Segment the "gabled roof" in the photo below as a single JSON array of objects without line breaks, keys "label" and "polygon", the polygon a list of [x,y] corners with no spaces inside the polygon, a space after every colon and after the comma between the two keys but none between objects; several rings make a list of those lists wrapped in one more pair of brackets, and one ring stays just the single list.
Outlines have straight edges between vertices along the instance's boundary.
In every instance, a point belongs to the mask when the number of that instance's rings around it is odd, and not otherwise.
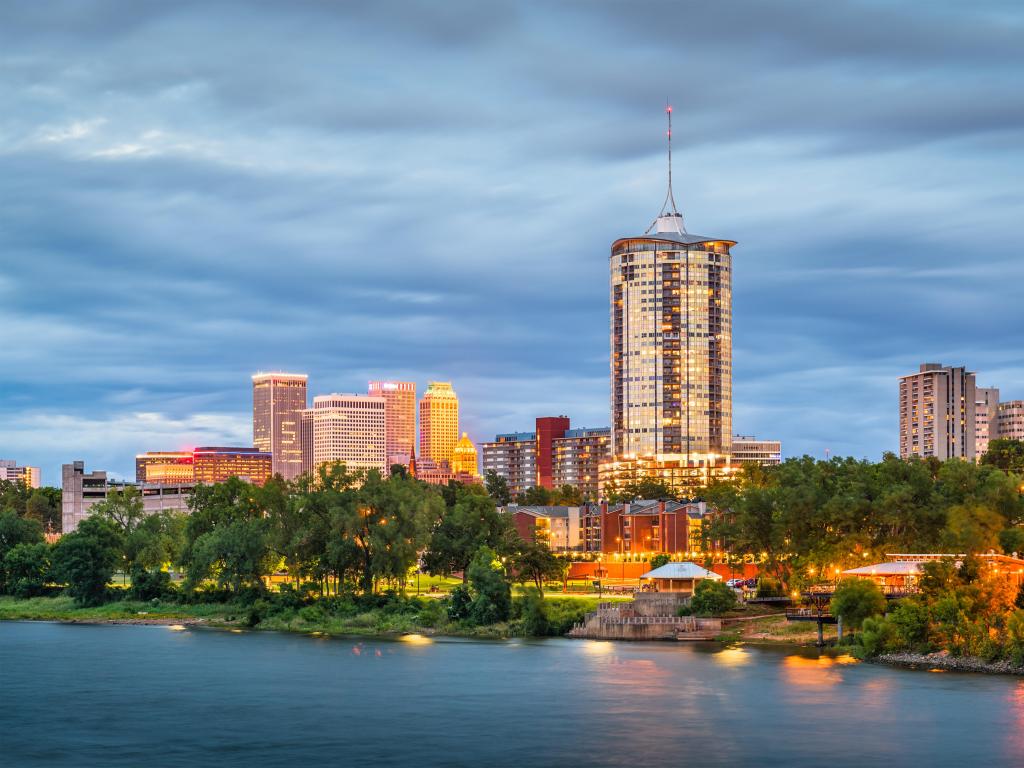
[{"label": "gabled roof", "polygon": [[920,574],[922,562],[918,561],[899,561],[872,564],[843,571],[843,575],[866,576],[897,576],[916,575]]},{"label": "gabled roof", "polygon": [[506,508],[508,512],[522,512],[537,517],[560,518],[567,518],[569,515],[569,510],[576,507],[562,506],[519,505],[521,506],[510,506]]},{"label": "gabled roof", "polygon": [[721,576],[692,562],[670,562],[642,575],[642,579],[703,579],[722,580]]}]

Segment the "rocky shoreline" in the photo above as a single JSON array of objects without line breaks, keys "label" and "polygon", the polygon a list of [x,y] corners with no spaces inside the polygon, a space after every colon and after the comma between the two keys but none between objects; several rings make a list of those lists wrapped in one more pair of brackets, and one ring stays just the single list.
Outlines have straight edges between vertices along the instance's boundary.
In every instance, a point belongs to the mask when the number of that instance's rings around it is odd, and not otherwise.
[{"label": "rocky shoreline", "polygon": [[1018,666],[1009,661],[989,662],[977,657],[952,656],[947,651],[928,654],[900,653],[882,654],[871,659],[872,662],[905,668],[930,671],[935,670],[954,672],[1010,675],[1024,675],[1024,667]]}]

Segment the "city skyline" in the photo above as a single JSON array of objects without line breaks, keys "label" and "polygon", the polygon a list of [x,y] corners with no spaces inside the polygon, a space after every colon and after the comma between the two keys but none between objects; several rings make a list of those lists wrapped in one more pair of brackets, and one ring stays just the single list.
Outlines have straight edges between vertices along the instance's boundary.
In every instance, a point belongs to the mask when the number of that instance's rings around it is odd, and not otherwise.
[{"label": "city skyline", "polygon": [[[383,18],[345,19],[311,7],[287,17],[291,30],[307,36],[306,55],[270,64],[255,54],[281,32],[282,15],[267,8],[239,18],[192,8],[89,9],[89,23],[70,5],[59,23],[28,10],[4,11],[0,48],[13,64],[0,88],[10,109],[0,125],[0,250],[13,266],[0,277],[8,357],[0,383],[0,454],[42,469],[44,484],[56,484],[62,463],[76,459],[130,478],[136,452],[194,445],[247,445],[251,432],[244,379],[259,369],[307,371],[312,392],[360,391],[370,379],[455,380],[463,404],[462,427],[478,442],[531,424],[536,415],[569,413],[579,425],[607,426],[607,243],[647,225],[663,191],[663,103],[676,103],[676,195],[690,230],[735,238],[733,431],[781,439],[787,454],[878,456],[899,449],[893,383],[923,360],[962,361],[1010,401],[1024,396],[1024,356],[1014,333],[1024,322],[1014,291],[1024,274],[1010,228],[1022,198],[1010,172],[1021,150],[1013,87],[1023,63],[1013,35],[989,13],[893,7],[858,17],[853,2],[769,12],[751,3],[741,15],[715,8],[611,9],[507,7],[498,25],[469,6],[436,26],[417,10],[387,24],[407,59],[379,45]],[[685,51],[665,32],[622,46],[621,31],[676,28],[730,33],[694,37]],[[378,79],[364,84],[333,51],[356,50]],[[184,73],[172,65],[183,40],[191,40],[193,69]],[[568,22],[580,32],[571,43],[543,34]],[[559,63],[540,71],[523,62],[523,50]],[[420,66],[444,86],[423,92]],[[963,243],[1010,243],[975,254]],[[239,34],[209,34],[237,23]]]}]

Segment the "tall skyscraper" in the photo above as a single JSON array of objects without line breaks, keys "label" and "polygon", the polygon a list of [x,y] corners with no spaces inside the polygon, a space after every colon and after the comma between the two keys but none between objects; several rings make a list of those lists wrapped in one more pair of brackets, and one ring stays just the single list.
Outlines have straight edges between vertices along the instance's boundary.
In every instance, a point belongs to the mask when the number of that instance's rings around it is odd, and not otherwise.
[{"label": "tall skyscraper", "polygon": [[419,404],[420,436],[418,459],[431,461],[439,464],[443,462],[451,463],[455,447],[459,437],[459,405],[457,396],[450,382],[430,382]]},{"label": "tall skyscraper", "polygon": [[941,459],[959,458],[975,460],[976,425],[975,420],[976,394],[975,374],[962,367],[950,367],[935,363],[923,363],[919,372],[899,378],[900,455],[902,459],[914,455]]},{"label": "tall skyscraper", "polygon": [[389,469],[386,453],[386,402],[384,398],[355,394],[331,394],[314,397],[312,408],[307,411],[312,428],[312,470],[326,463],[343,462],[349,470],[366,470],[375,469],[385,475]]},{"label": "tall skyscraper", "polygon": [[253,444],[259,451],[271,453],[273,460],[272,471],[286,479],[293,479],[302,472],[302,455],[300,435],[301,412],[307,408],[307,375],[272,372],[253,375]]},{"label": "tall skyscraper", "polygon": [[389,381],[370,381],[367,394],[374,397],[384,397],[386,405],[385,411],[386,429],[386,448],[388,464],[400,464],[408,466],[416,437],[416,386],[414,382]]},{"label": "tall skyscraper", "polygon": [[617,474],[627,477],[654,475],[682,489],[693,477],[705,474],[692,470],[727,468],[732,430],[732,333],[731,248],[736,244],[733,240],[689,234],[674,201],[671,160],[671,109],[669,107],[668,186],[661,212],[644,234],[620,238],[611,245],[610,259],[612,452],[617,466],[608,468],[608,480],[615,483]]},{"label": "tall skyscraper", "polygon": [[976,457],[980,458],[987,452],[989,441],[998,437],[998,421],[999,389],[991,387],[976,387],[975,402],[975,447]]}]

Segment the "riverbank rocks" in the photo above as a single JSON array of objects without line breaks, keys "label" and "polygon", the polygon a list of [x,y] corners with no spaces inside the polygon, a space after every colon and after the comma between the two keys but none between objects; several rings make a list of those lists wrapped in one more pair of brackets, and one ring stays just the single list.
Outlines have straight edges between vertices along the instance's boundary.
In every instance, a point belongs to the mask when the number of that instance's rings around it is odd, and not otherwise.
[{"label": "riverbank rocks", "polygon": [[947,650],[930,654],[898,653],[882,654],[872,659],[873,662],[908,668],[971,673],[1024,675],[1024,667],[1015,665],[1008,661],[989,662],[976,657],[961,657],[950,655]]}]

